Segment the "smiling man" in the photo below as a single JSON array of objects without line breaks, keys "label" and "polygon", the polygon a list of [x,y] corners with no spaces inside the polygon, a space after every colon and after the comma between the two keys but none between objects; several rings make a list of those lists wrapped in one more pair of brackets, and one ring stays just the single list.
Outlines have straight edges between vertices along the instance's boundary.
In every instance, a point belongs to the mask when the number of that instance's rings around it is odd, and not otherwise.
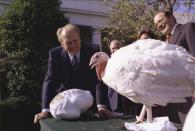
[{"label": "smiling man", "polygon": [[173,28],[177,23],[174,17],[171,13],[172,12],[165,11],[167,12],[161,12],[157,13],[155,17],[154,16],[154,21],[155,25],[158,30],[159,31],[164,34],[166,35],[170,34],[173,29]]},{"label": "smiling man", "polygon": [[[187,50],[193,56],[195,56],[195,23],[191,22],[184,24],[178,24],[175,18],[172,13],[173,12],[167,11],[161,11],[156,14],[154,18],[154,23],[158,31],[167,36],[167,41],[168,43],[177,45],[181,46]],[[187,97],[185,103],[179,103],[175,104],[171,103],[164,107],[158,106],[153,108],[158,108],[153,110],[157,111],[155,112],[156,116],[165,116],[163,115],[169,116],[169,117],[173,122],[178,123],[183,123],[185,119],[185,117],[189,110],[192,105],[192,101],[191,97]]]},{"label": "smiling man", "polygon": [[194,57],[195,55],[195,23],[191,22],[184,24],[178,24],[175,18],[171,12],[169,11],[163,11],[165,12],[160,12],[155,15],[154,19],[154,23],[158,31],[167,36],[167,38],[170,38],[169,43],[174,44],[181,46],[191,53]]}]

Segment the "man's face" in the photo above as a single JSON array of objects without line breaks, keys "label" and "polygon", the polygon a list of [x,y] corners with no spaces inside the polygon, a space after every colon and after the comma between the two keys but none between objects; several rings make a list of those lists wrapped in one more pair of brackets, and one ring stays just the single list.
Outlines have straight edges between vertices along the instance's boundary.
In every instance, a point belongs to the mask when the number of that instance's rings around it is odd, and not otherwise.
[{"label": "man's face", "polygon": [[174,23],[172,23],[173,21],[173,17],[172,16],[166,17],[164,13],[162,12],[158,13],[157,13],[154,18],[154,22],[155,26],[159,32],[160,32],[166,35],[171,33],[173,26]]},{"label": "man's face", "polygon": [[80,50],[81,42],[79,34],[74,30],[69,31],[71,30],[67,31],[62,31],[62,36],[63,36],[60,42],[63,48],[68,52],[74,54],[78,53]]},{"label": "man's face", "polygon": [[110,50],[111,54],[112,54],[117,50],[122,47],[120,46],[121,45],[115,42],[111,42],[110,45]]}]

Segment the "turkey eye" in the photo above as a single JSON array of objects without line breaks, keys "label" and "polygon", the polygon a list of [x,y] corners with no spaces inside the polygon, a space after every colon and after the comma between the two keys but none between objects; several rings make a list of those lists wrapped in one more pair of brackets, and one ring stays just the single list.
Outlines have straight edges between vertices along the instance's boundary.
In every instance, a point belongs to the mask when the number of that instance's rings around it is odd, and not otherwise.
[{"label": "turkey eye", "polygon": [[94,56],[98,59],[99,57],[99,55]]}]

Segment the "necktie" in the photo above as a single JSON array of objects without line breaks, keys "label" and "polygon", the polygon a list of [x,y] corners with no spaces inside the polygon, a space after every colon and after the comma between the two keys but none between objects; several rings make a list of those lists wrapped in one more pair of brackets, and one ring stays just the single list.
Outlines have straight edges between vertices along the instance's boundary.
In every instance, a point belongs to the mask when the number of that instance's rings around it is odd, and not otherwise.
[{"label": "necktie", "polygon": [[77,70],[79,65],[78,59],[76,55],[74,55],[72,60],[72,64],[73,70]]},{"label": "necktie", "polygon": [[79,62],[77,56],[74,55],[71,63],[72,64],[72,68],[71,83],[71,88],[79,88],[80,86],[80,82],[79,77],[80,79],[79,75],[80,77],[79,73],[79,69],[78,71],[79,67]]}]

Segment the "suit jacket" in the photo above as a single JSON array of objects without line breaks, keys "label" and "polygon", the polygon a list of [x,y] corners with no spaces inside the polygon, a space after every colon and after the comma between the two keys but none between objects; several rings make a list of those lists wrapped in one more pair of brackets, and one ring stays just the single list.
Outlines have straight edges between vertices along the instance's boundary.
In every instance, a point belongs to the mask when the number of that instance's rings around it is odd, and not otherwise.
[{"label": "suit jacket", "polygon": [[189,22],[191,23],[187,23],[182,25],[183,24],[178,24],[176,27],[171,39],[171,43],[174,44],[181,46],[191,53],[193,57],[194,55],[195,57],[195,23]]},{"label": "suit jacket", "polygon": [[[80,60],[78,70],[76,73],[76,77],[74,74],[70,59],[68,54],[64,49],[63,47],[59,46],[50,50],[49,52],[48,67],[43,84],[42,97],[42,108],[49,108],[49,105],[51,101],[55,96],[57,93],[68,89],[77,88],[90,91],[94,97],[94,101],[95,101],[95,87],[97,83],[97,78],[96,73],[94,69],[92,70],[89,66],[90,59],[93,54],[98,51],[99,51],[99,46],[90,44],[81,44],[80,56]],[[96,103],[94,102],[93,109],[97,108],[96,107]]]}]

